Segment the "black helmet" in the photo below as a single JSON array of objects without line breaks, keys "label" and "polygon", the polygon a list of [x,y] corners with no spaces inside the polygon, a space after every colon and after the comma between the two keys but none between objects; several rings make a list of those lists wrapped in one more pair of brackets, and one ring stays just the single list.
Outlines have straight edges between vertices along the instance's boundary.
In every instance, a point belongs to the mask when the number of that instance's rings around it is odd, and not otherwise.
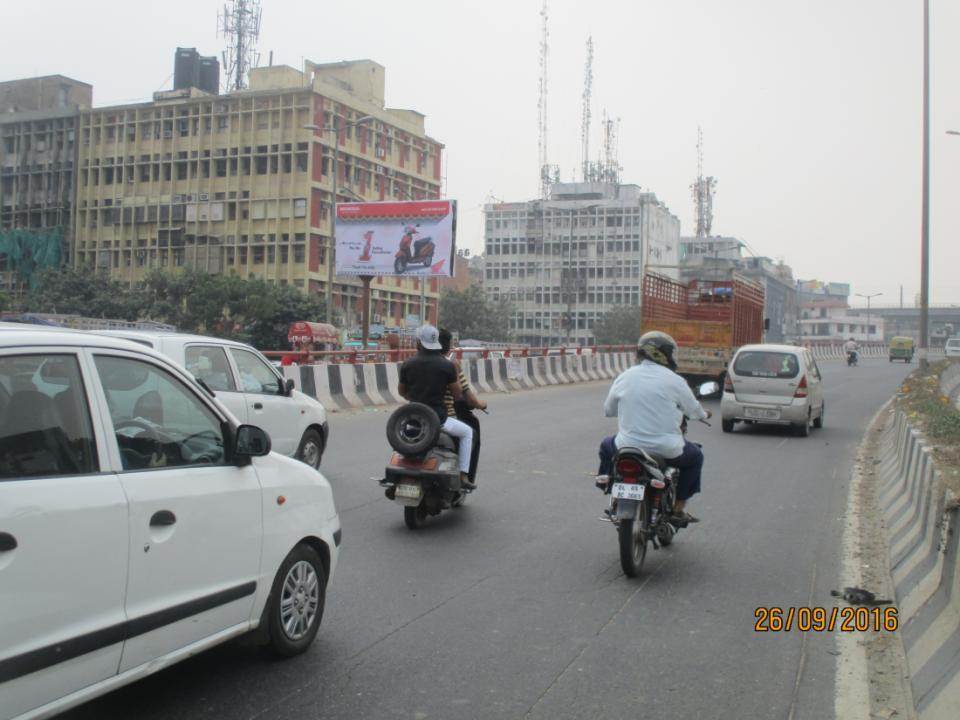
[{"label": "black helmet", "polygon": [[649,360],[675,371],[677,367],[675,359],[677,344],[671,336],[663,332],[657,331],[650,331],[641,336],[638,341],[637,349],[638,357]]}]

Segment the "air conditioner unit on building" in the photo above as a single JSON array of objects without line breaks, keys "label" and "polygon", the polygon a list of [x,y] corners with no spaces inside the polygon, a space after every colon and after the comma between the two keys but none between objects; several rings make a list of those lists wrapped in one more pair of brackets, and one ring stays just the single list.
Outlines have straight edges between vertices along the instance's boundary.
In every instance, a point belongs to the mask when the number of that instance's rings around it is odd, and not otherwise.
[{"label": "air conditioner unit on building", "polygon": [[199,200],[202,201],[209,201],[209,194],[207,193],[200,193],[199,196]]}]

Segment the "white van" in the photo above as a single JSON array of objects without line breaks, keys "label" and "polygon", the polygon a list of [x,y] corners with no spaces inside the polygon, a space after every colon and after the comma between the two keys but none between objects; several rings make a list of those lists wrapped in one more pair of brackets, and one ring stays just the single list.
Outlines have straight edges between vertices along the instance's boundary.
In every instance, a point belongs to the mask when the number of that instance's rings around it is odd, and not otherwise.
[{"label": "white van", "polygon": [[203,336],[171,332],[137,331],[104,331],[99,334],[125,338],[157,350],[185,368],[214,392],[216,396],[240,421],[258,425],[270,434],[274,450],[288,456],[296,458],[318,469],[329,438],[326,410],[320,402],[294,389],[292,380],[285,380],[279,369],[252,347],[238,342]]},{"label": "white van", "polygon": [[824,419],[824,404],[821,373],[809,349],[790,345],[760,344],[742,346],[736,353],[727,370],[721,404],[723,432],[732,432],[736,422],[789,425],[795,428],[800,435],[807,436],[811,427],[822,428]]},{"label": "white van", "polygon": [[0,324],[0,720],[49,717],[240,635],[251,633],[285,657],[305,651],[314,640],[323,615],[326,592],[337,564],[342,531],[329,483],[318,471],[271,451],[269,436],[260,428],[240,422],[169,358],[129,341],[95,334]]}]

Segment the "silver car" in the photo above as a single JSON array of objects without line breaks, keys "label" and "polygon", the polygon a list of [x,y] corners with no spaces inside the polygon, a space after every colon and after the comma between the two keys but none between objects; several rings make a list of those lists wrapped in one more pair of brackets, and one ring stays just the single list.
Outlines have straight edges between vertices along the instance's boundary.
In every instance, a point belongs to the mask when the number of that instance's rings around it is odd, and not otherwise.
[{"label": "silver car", "polygon": [[792,426],[801,436],[808,436],[811,427],[819,428],[823,426],[824,408],[821,374],[811,352],[805,348],[788,345],[763,344],[743,346],[739,349],[730,364],[725,380],[721,406],[723,432],[732,432],[737,422],[772,424]]}]

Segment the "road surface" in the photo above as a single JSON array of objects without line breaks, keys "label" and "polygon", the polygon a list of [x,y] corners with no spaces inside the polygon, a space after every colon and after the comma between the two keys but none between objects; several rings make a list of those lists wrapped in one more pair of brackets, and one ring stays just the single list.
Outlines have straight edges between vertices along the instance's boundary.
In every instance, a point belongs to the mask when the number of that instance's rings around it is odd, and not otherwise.
[{"label": "road surface", "polygon": [[707,453],[702,493],[689,506],[704,522],[679,534],[671,548],[648,552],[644,576],[632,581],[620,572],[614,528],[598,520],[606,501],[592,485],[597,443],[616,426],[600,415],[607,382],[488,397],[493,415],[484,417],[480,488],[460,511],[447,512],[417,533],[405,529],[400,506],[387,501],[371,477],[380,475],[389,450],[383,434],[388,410],[332,415],[332,443],[322,467],[333,485],[343,524],[344,546],[317,644],[304,656],[283,662],[266,659],[255,649],[228,644],[68,713],[65,718],[304,720],[507,718],[833,718],[835,651],[830,635],[754,633],[756,607],[830,605],[829,590],[838,586],[840,535],[852,460],[867,423],[912,367],[865,358],[856,369],[834,361],[822,363],[826,404],[826,428],[801,439],[781,429],[740,428],[732,435],[694,423],[689,434]]}]

